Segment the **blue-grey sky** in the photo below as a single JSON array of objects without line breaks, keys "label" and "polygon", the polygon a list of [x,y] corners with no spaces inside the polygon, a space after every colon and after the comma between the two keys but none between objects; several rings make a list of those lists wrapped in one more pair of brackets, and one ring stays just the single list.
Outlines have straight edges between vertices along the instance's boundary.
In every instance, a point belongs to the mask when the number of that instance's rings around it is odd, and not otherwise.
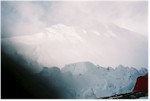
[{"label": "blue-grey sky", "polygon": [[92,26],[91,27],[95,25],[95,22],[106,23],[113,23],[130,30],[141,34],[147,36],[147,32],[148,28],[147,24],[148,18],[148,1],[125,1],[121,2],[117,1],[99,1],[91,2],[93,1],[85,2],[64,2],[44,1],[23,1],[25,2],[17,1],[2,1],[1,6],[1,14],[2,38],[5,37],[10,37],[18,35],[31,34],[36,33],[40,31],[44,28],[46,27],[50,27],[52,25],[60,23],[68,25],[78,26],[80,25],[81,27],[88,26]]}]

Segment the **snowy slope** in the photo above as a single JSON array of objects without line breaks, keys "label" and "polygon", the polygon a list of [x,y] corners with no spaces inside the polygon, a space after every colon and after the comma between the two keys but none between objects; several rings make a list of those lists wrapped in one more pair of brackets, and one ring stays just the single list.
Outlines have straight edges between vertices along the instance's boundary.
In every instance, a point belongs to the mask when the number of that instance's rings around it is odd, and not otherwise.
[{"label": "snowy slope", "polygon": [[[139,76],[147,73],[147,69],[144,68],[142,69],[146,71],[141,73],[140,74],[140,70],[138,70],[132,67],[127,67],[120,65],[114,69],[111,67],[105,67],[97,66],[90,62],[77,62],[79,63],[75,63],[66,65],[60,70],[56,67],[50,68],[45,68],[39,73],[45,78],[51,79],[50,80],[50,82],[52,82],[59,87],[60,91],[58,91],[62,93],[63,98],[79,98],[83,99],[85,98],[90,99],[90,98],[94,99],[97,98],[110,96],[115,94],[119,94],[123,93],[132,92],[134,86],[137,78]],[[57,86],[56,89],[58,89]]]},{"label": "snowy slope", "polygon": [[61,68],[66,64],[68,64],[83,61],[90,61],[97,64],[101,64],[103,66],[111,66],[115,67],[119,64],[124,64],[128,66],[141,67],[147,67],[147,63],[145,59],[144,61],[142,57],[147,56],[147,43],[147,39],[137,33],[128,30],[117,26],[118,25],[110,24],[101,24],[94,28],[81,28],[68,26],[61,24],[57,24],[59,25],[54,25],[49,28],[44,29],[42,32],[34,34],[23,36],[19,36],[11,38],[6,38],[2,39],[2,50],[3,50],[9,54],[11,54],[14,58],[18,57],[25,61],[25,63],[24,64],[32,67],[36,67],[47,66],[45,67],[57,66]]}]

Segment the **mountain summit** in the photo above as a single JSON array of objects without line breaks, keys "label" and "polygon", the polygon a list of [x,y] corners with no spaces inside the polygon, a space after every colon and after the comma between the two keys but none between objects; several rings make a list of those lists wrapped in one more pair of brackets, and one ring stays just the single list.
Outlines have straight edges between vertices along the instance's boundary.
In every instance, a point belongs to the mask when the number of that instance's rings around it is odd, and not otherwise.
[{"label": "mountain summit", "polygon": [[115,67],[119,64],[123,64],[128,66],[139,67],[137,68],[143,67],[147,67],[147,61],[145,60],[145,56],[147,56],[147,39],[143,36],[139,35],[139,34],[126,29],[120,27],[114,24],[100,24],[96,26],[98,27],[92,28],[80,28],[71,26],[67,26],[62,24],[56,24],[58,25],[54,25],[49,28],[45,28],[42,32],[35,34],[28,35],[2,39],[2,50],[16,58],[18,56],[24,60],[29,64],[33,66],[36,64],[40,65],[44,67],[49,67],[54,66],[63,67],[64,65],[81,61],[91,61],[96,64],[100,64],[103,66],[110,66]]}]

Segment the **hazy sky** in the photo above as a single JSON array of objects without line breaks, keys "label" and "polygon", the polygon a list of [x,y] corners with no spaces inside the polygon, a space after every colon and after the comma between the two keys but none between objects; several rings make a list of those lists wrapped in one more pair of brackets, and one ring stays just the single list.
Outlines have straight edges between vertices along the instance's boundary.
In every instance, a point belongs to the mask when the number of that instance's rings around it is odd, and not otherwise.
[{"label": "hazy sky", "polygon": [[146,1],[127,1],[122,2],[116,1],[99,1],[91,2],[93,1],[85,2],[58,2],[50,1],[52,2],[44,1],[46,2],[41,1],[23,2],[15,1],[17,2],[6,1],[2,1],[1,6],[1,11],[2,19],[1,23],[2,29],[2,38],[5,37],[9,37],[17,35],[29,34],[36,33],[40,31],[44,28],[46,27],[50,27],[52,25],[60,23],[68,25],[72,25],[84,27],[86,26],[91,27],[96,24],[95,23],[95,22],[106,23],[114,23],[120,26],[139,33],[143,35],[147,36],[148,28],[147,24],[148,18],[148,2]]}]

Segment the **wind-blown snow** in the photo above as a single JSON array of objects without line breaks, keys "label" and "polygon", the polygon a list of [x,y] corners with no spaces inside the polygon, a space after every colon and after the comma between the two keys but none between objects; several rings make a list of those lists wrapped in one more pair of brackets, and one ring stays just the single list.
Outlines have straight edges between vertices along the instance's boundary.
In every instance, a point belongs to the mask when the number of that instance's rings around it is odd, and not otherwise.
[{"label": "wind-blown snow", "polygon": [[63,99],[64,98],[75,98],[79,99],[79,98],[83,99],[84,98],[88,99],[92,98],[92,99],[109,96],[116,94],[131,92],[132,92],[134,86],[137,78],[138,76],[147,74],[147,69],[142,68],[145,71],[141,72],[136,69],[132,67],[127,67],[120,65],[114,69],[111,67],[105,67],[97,66],[90,62],[80,62],[78,63],[69,64],[65,66],[60,70],[60,69],[56,67],[48,68],[44,67],[44,68],[40,73],[40,75],[44,78],[48,78],[50,82],[50,84],[53,84],[56,88],[54,89],[60,89],[59,91],[61,94]]},{"label": "wind-blown snow", "polygon": [[2,39],[2,50],[4,50],[7,54],[11,54],[14,58],[18,57],[26,61],[24,64],[29,66],[33,68],[34,67],[38,68],[39,67],[44,66],[49,67],[53,66],[57,66],[61,68],[66,64],[68,64],[83,61],[90,61],[96,64],[100,64],[103,66],[110,66],[115,67],[119,64],[123,64],[127,66],[130,66],[139,68],[143,67],[147,67],[147,58],[148,54],[147,49],[147,39],[143,36],[142,36],[137,33],[128,30],[117,26],[118,25],[110,24],[98,24],[93,28],[95,29],[89,28],[81,28],[68,26],[61,24],[57,24],[59,25],[54,25],[49,28],[46,28],[46,29],[39,33],[30,35],[7,38]]}]

